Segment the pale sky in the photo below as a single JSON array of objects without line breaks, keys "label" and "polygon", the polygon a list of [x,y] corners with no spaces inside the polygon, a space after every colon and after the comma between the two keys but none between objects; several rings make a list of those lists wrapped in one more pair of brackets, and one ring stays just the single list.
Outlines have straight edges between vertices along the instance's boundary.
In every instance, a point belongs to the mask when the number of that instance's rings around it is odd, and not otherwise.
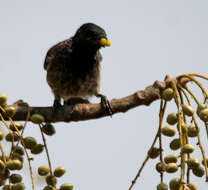
[{"label": "pale sky", "polygon": [[[43,69],[43,63],[46,52],[52,45],[73,35],[78,27],[85,22],[94,22],[105,29],[112,46],[101,50],[103,57],[102,68],[102,91],[109,99],[122,97],[143,89],[157,80],[163,80],[167,73],[173,77],[183,73],[194,72],[207,75],[208,49],[208,0],[202,0],[128,0],[112,1],[78,0],[74,1],[66,0],[38,0],[34,1],[22,0],[0,0],[0,26],[1,30],[0,41],[0,92],[7,93],[10,104],[19,99],[23,99],[32,106],[48,106],[53,104],[53,95],[45,80],[46,73]],[[67,169],[67,173],[57,182],[60,184],[68,182],[74,184],[75,190],[127,190],[138,169],[143,161],[155,135],[158,125],[159,100],[148,107],[141,106],[124,114],[117,114],[110,118],[72,123],[55,123],[57,134],[47,138],[52,161],[53,168],[62,165]],[[160,180],[159,174],[154,170],[157,160],[148,163],[134,189],[155,189]],[[25,134],[35,136],[41,142],[39,130],[36,126],[29,124]],[[45,153],[40,156],[34,156],[35,160],[32,164],[36,168],[41,165],[47,164]],[[192,182],[197,184],[198,188],[203,190],[207,188],[206,180],[192,176]],[[178,174],[165,175],[165,182],[169,184],[169,179],[180,175]],[[28,186],[30,190],[29,172],[25,171],[26,177],[25,182]],[[171,153],[168,147],[169,138],[165,137],[163,141],[167,143],[167,153]],[[38,190],[44,184],[43,180],[38,182]],[[100,102],[95,97],[92,102]],[[172,111],[176,110],[173,105]]]}]

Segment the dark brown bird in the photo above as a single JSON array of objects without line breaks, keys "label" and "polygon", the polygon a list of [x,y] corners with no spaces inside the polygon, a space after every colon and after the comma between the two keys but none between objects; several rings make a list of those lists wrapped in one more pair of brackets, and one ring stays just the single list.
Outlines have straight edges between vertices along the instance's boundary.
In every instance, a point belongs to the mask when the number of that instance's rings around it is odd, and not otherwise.
[{"label": "dark brown bird", "polygon": [[46,56],[44,64],[44,68],[47,72],[47,81],[52,90],[55,97],[53,106],[55,111],[61,104],[60,102],[62,98],[65,104],[72,105],[79,103],[88,103],[88,98],[92,96],[96,96],[101,98],[101,103],[105,110],[107,110],[111,114],[113,114],[106,96],[102,95],[100,91],[100,62],[102,61],[102,57],[99,51],[100,47],[110,46],[110,42],[107,38],[106,32],[100,27],[92,23],[86,23],[81,26],[76,32],[74,36],[55,45],[49,49]]}]

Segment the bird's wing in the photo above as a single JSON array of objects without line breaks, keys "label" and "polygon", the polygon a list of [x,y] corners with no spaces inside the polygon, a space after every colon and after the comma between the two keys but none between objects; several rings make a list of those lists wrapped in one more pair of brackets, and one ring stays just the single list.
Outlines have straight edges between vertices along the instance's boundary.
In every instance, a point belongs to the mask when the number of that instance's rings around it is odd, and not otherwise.
[{"label": "bird's wing", "polygon": [[53,62],[53,60],[58,59],[63,56],[63,53],[66,53],[66,50],[69,54],[71,50],[72,38],[70,38],[68,39],[58,43],[50,48],[47,53],[45,58],[44,65],[44,69],[47,70]]}]

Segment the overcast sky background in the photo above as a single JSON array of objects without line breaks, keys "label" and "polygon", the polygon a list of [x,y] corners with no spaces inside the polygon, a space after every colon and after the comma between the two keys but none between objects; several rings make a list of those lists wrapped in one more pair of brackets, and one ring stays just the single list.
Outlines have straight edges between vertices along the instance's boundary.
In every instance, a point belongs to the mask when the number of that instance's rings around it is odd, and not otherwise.
[{"label": "overcast sky background", "polygon": [[[111,99],[126,96],[151,84],[156,80],[163,80],[167,73],[173,77],[183,73],[195,72],[207,75],[208,51],[208,0],[128,0],[112,1],[78,0],[74,1],[66,0],[38,0],[34,1],[22,0],[0,0],[0,91],[8,95],[10,104],[19,99],[23,99],[32,106],[47,106],[52,105],[53,99],[52,93],[45,80],[46,73],[43,69],[44,58],[47,51],[52,45],[73,35],[79,26],[86,22],[94,22],[105,29],[113,46],[101,50],[103,57],[102,68],[102,91]],[[47,139],[53,167],[63,165],[67,170],[65,176],[59,180],[58,184],[69,182],[74,184],[75,190],[127,190],[138,169],[145,157],[146,153],[152,142],[158,126],[158,119],[159,101],[154,103],[149,107],[142,106],[123,114],[117,114],[109,118],[73,123],[55,123],[57,134]],[[134,189],[155,189],[160,180],[159,175],[154,168],[157,161],[150,161],[145,168]],[[25,134],[36,136],[41,143],[39,129],[35,126],[29,124]],[[47,164],[45,152],[32,163],[34,168]],[[199,189],[207,189],[207,184],[193,175],[192,182],[197,183]],[[165,175],[165,181],[167,184],[169,179],[180,175],[178,174]],[[38,181],[38,190],[45,182],[35,175],[36,181]],[[25,171],[28,180],[24,182],[29,185],[27,189],[31,189],[29,178],[29,172]],[[92,102],[100,102],[95,97]],[[170,138],[164,138],[168,144]],[[170,153],[169,149],[165,152]]]}]

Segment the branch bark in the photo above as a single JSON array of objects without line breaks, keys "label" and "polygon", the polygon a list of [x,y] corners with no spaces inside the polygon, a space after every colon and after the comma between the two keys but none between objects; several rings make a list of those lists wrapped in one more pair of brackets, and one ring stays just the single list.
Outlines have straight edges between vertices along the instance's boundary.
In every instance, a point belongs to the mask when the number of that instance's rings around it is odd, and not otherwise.
[{"label": "branch bark", "polygon": [[[62,122],[81,121],[93,119],[97,119],[102,117],[109,116],[108,113],[104,112],[100,104],[78,104],[74,107],[72,112],[72,106],[64,106],[60,108],[56,114],[53,113],[52,107],[29,107],[21,101],[18,101],[12,105],[16,107],[17,111],[12,120],[18,121],[22,121],[26,120],[27,114],[29,110],[30,115],[36,113],[40,114],[44,116],[46,122]],[[113,114],[123,112],[123,113],[138,106],[143,105],[149,106],[154,100],[160,99],[160,95],[162,91],[166,88],[166,82],[155,81],[153,85],[146,87],[145,90],[138,91],[133,94],[123,98],[117,99],[112,99],[110,102],[113,112]]]}]

